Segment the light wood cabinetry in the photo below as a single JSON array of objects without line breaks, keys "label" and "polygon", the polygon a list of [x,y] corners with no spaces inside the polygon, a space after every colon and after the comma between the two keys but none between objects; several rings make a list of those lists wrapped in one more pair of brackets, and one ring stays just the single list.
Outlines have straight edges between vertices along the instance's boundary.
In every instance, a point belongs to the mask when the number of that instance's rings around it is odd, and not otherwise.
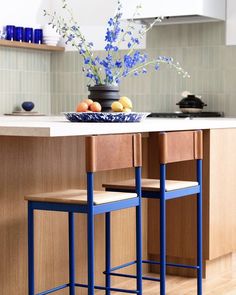
[{"label": "light wood cabinetry", "polygon": [[[210,130],[204,131],[204,148],[203,171],[203,241],[204,263],[205,270],[212,260],[210,269],[214,273],[213,269],[223,265],[222,257],[232,253],[236,247],[236,240],[235,236],[236,228],[236,200],[234,197],[236,194],[235,169],[236,165],[236,156],[234,152],[236,148],[236,129],[223,129],[219,130]],[[187,263],[194,263],[196,255],[196,199],[194,195],[189,197],[170,201],[167,202],[167,253],[169,260]],[[148,252],[151,257],[157,258],[159,251],[159,242],[158,201],[150,200],[148,206]],[[174,179],[193,180],[195,176],[195,171],[194,162],[187,162],[170,164],[167,170],[169,179]],[[149,160],[149,177],[158,177],[158,166],[153,165],[155,158],[155,148],[156,134],[150,135],[149,150],[150,159]],[[175,269],[168,268],[170,273],[178,273],[188,275],[192,275],[193,271],[179,271]],[[225,267],[231,266],[227,262]],[[210,270],[206,274],[210,276]]]}]

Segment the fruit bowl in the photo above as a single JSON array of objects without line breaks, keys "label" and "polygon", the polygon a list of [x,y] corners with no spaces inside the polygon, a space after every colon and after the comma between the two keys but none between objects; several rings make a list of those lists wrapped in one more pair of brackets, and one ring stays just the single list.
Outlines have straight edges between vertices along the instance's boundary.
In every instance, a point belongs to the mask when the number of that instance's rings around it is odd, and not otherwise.
[{"label": "fruit bowl", "polygon": [[150,113],[146,112],[131,112],[127,113],[123,112],[64,112],[65,117],[71,122],[123,122],[140,122],[146,118]]}]

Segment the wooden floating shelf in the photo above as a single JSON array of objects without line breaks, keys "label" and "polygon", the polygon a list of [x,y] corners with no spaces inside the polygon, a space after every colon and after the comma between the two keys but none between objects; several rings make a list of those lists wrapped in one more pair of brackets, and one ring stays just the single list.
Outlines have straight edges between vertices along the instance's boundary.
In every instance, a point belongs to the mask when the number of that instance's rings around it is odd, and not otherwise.
[{"label": "wooden floating shelf", "polygon": [[56,46],[52,46],[44,44],[39,44],[23,42],[15,41],[4,40],[0,40],[0,46],[10,47],[15,48],[21,48],[38,50],[49,51],[53,51],[62,52],[66,49],[64,47]]}]

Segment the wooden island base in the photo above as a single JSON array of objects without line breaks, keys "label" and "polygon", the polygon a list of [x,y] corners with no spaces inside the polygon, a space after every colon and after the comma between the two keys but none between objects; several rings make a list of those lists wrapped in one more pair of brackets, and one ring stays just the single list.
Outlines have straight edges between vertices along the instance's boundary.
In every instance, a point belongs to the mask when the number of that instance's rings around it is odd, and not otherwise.
[{"label": "wooden island base", "polygon": [[[0,136],[0,161],[1,165],[0,174],[0,255],[1,259],[0,268],[0,294],[5,295],[13,294],[22,295],[27,294],[27,205],[23,198],[25,194],[29,194],[73,188],[85,188],[84,145],[84,137],[37,138],[27,137],[14,137]],[[215,259],[219,259],[227,266],[231,262],[230,255],[236,248],[235,223],[235,206],[236,184],[234,170],[236,166],[236,129],[204,130],[205,153],[204,166],[204,257],[207,276],[222,271]],[[36,217],[36,236],[35,240],[36,248],[36,288],[37,292],[68,282],[68,259],[67,216],[63,213],[39,212]],[[169,235],[168,255],[180,259],[193,259],[195,249],[191,240],[195,233],[193,217],[194,200],[190,199],[179,204],[171,204],[167,222],[172,229],[172,243]],[[112,217],[113,225],[112,245],[113,261],[114,265],[134,259],[135,255],[134,210],[125,210],[121,212],[115,212]],[[158,255],[158,241],[153,232],[159,233],[154,220],[158,220],[156,206],[144,200],[143,213],[143,237],[144,259],[149,255]],[[86,282],[86,270],[84,266],[86,259],[85,247],[86,239],[85,233],[86,221],[85,216],[77,216],[76,229],[77,236],[76,243],[77,254],[76,261],[77,265],[76,276],[78,281]],[[98,216],[95,221],[96,267],[96,282],[101,284],[104,280],[102,273],[104,269],[104,216]],[[153,149],[154,132],[149,138],[146,134],[143,139],[143,177],[155,176],[155,167],[153,163],[156,153]],[[121,172],[100,173],[95,180],[95,188],[100,190],[102,183],[129,178],[131,170]],[[180,233],[186,238],[186,246],[181,243],[179,237]],[[172,167],[173,175],[181,172],[178,167]],[[68,290],[57,292],[61,295],[67,295]],[[188,170],[184,175],[191,178],[191,174]],[[153,153],[148,160],[148,151]],[[86,294],[86,291],[79,291],[78,294]],[[114,279],[114,284],[120,280]]]}]

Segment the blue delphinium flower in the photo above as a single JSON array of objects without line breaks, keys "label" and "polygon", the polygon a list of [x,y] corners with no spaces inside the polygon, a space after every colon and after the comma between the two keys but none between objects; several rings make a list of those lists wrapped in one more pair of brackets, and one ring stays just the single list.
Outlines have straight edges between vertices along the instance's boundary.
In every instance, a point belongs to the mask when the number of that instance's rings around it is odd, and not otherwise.
[{"label": "blue delphinium flower", "polygon": [[[121,20],[122,16],[122,7],[121,0],[117,0],[117,10],[114,17],[108,19],[105,37],[106,44],[104,48],[107,54],[106,57],[102,58],[94,55],[92,51],[94,44],[91,42],[87,42],[84,36],[80,30],[80,27],[74,18],[72,12],[68,7],[67,0],[62,0],[62,7],[69,15],[67,22],[62,16],[57,16],[56,12],[49,14],[45,11],[45,15],[51,16],[50,24],[55,27],[65,40],[66,43],[69,43],[76,48],[83,58],[84,64],[82,70],[88,78],[92,80],[94,84],[119,84],[122,78],[131,75],[136,76],[147,73],[147,67],[153,65],[155,70],[159,70],[160,64],[164,63],[175,69],[185,77],[190,76],[180,67],[179,63],[174,63],[173,58],[164,56],[159,56],[155,59],[149,61],[147,54],[136,49],[143,37],[153,26],[157,22],[161,21],[161,18],[156,18],[154,22],[147,26],[142,25],[140,30],[136,31],[135,27],[132,20],[128,21],[127,29],[123,29]],[[123,56],[118,55],[118,53],[121,43],[125,43],[128,49]],[[140,6],[138,5],[134,14],[134,18],[138,13]]]},{"label": "blue delphinium flower", "polygon": [[122,68],[122,64],[123,64],[121,60],[116,60],[115,65],[117,68]]}]

